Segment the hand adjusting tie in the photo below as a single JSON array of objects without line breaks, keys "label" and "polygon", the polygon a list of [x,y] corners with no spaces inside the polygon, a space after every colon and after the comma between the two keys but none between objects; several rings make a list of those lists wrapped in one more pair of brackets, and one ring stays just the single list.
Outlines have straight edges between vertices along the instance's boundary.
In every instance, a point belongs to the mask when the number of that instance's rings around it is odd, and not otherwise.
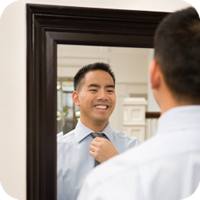
[{"label": "hand adjusting tie", "polygon": [[[100,137],[101,138],[105,136],[105,134],[100,132],[92,132],[91,134],[93,138]],[[100,164],[96,159],[95,161],[95,167]]]}]

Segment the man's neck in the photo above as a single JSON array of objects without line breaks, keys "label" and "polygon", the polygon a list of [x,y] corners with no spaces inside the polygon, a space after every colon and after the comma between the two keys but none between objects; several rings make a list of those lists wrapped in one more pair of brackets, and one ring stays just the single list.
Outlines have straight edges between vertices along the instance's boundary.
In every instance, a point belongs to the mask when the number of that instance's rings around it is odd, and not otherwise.
[{"label": "man's neck", "polygon": [[183,101],[179,100],[172,95],[172,93],[168,92],[169,93],[165,92],[162,96],[161,94],[162,101],[161,99],[160,102],[161,112],[162,114],[171,109],[176,107],[190,105],[194,105],[189,101],[190,102],[186,101],[182,100]]},{"label": "man's neck", "polygon": [[80,118],[80,120],[83,125],[96,132],[102,132],[108,124],[109,122],[108,121],[104,122],[102,121],[96,122],[92,121],[94,122],[89,122],[84,120]]}]

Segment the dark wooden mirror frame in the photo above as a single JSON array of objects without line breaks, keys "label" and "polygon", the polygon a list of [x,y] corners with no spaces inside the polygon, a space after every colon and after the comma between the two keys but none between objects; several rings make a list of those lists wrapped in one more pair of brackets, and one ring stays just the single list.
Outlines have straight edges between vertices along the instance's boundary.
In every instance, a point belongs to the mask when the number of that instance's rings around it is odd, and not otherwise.
[{"label": "dark wooden mirror frame", "polygon": [[27,14],[27,200],[56,200],[56,133],[56,115],[57,103],[56,96],[57,72],[57,44],[91,45],[104,46],[133,47],[153,48],[153,36],[158,23],[169,13],[157,12],[135,11],[108,9],[87,8],[43,5],[27,4],[26,8]]}]

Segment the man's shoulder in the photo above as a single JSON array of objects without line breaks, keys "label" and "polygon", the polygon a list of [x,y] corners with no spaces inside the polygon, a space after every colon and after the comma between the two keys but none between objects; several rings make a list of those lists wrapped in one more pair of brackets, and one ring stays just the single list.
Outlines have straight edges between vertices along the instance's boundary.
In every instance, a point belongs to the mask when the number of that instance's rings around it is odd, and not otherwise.
[{"label": "man's shoulder", "polygon": [[65,142],[63,143],[70,141],[74,138],[75,138],[75,129],[74,129],[69,132],[63,135],[62,142]]},{"label": "man's shoulder", "polygon": [[130,141],[131,142],[132,141],[136,141],[134,140],[140,141],[134,136],[129,136],[125,134],[125,133],[118,130],[113,129],[112,131],[113,133],[113,137],[117,139],[125,141],[126,143]]},{"label": "man's shoulder", "polygon": [[115,129],[112,129],[113,135],[120,138],[126,138],[130,139],[131,137],[125,134],[125,133]]}]

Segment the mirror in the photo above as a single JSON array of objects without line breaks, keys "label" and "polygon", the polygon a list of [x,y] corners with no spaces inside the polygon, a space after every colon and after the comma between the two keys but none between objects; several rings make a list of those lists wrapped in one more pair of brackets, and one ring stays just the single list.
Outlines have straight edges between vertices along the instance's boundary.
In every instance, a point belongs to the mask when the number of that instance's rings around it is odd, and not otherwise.
[{"label": "mirror", "polygon": [[57,44],[101,46],[130,47],[153,48],[153,38],[154,32],[158,24],[168,13],[108,9],[86,8],[59,6],[39,5],[27,4],[26,8],[27,12],[27,199],[32,200],[38,199],[43,200],[47,200],[51,199],[56,200],[56,159],[57,105]]},{"label": "mirror", "polygon": [[[80,117],[80,112],[79,107],[74,104],[72,100],[72,94],[74,90],[73,79],[78,70],[86,65],[98,62],[108,63],[115,75],[116,80],[115,89],[117,102],[114,111],[109,119],[109,123],[112,129],[124,132],[124,128],[123,124],[124,118],[123,116],[124,112],[122,103],[124,98],[128,96],[133,97],[145,97],[147,100],[148,94],[148,68],[153,49],[145,48],[112,47],[106,46],[73,45],[57,45],[57,142],[57,186],[57,200],[60,200],[64,198],[70,199],[71,198],[75,200],[80,184],[90,170],[94,167],[93,162],[93,158],[90,160],[88,139],[84,139],[81,143],[77,142],[76,138],[81,135],[81,131],[74,131]],[[136,138],[139,131],[135,131],[135,134]],[[84,158],[84,164],[80,161]],[[81,148],[81,153],[77,150]],[[121,145],[124,146],[121,139]],[[83,146],[78,146],[82,144],[86,144]],[[84,132],[84,128],[82,128],[82,132]],[[66,166],[66,161],[69,166]],[[80,171],[84,171],[81,174]],[[78,127],[80,128],[80,123]]]}]

